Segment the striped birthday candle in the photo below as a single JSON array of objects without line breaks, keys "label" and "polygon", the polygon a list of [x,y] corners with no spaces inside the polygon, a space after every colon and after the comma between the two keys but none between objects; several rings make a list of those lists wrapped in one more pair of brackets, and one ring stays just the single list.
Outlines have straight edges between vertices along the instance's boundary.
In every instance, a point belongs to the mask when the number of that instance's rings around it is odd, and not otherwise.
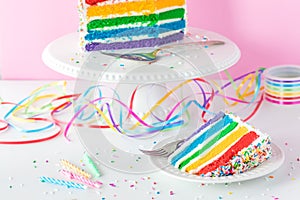
[{"label": "striped birthday candle", "polygon": [[41,182],[45,183],[49,183],[58,185],[65,186],[68,188],[85,189],[88,187],[83,184],[63,180],[50,177],[42,176],[41,175],[40,180]]}]

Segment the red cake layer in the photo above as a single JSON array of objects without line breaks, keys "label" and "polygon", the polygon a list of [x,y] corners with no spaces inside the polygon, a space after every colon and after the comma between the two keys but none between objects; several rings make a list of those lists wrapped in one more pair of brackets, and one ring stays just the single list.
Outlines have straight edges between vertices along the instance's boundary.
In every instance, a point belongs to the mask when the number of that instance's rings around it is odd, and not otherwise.
[{"label": "red cake layer", "polygon": [[86,3],[90,5],[97,5],[95,4],[100,3],[108,1],[109,0],[85,0]]},{"label": "red cake layer", "polygon": [[235,155],[244,148],[248,147],[249,145],[259,137],[255,132],[252,131],[240,138],[240,140],[229,149],[218,159],[209,164],[200,170],[197,174],[198,175],[206,174],[207,173],[216,170],[219,166],[223,166],[227,164],[234,155]]}]

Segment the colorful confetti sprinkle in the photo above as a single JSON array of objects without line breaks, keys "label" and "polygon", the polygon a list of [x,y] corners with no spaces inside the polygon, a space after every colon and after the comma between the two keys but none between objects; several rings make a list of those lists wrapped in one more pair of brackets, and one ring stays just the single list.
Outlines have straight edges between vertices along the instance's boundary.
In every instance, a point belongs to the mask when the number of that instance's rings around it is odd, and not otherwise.
[{"label": "colorful confetti sprinkle", "polygon": [[116,184],[112,183],[108,184],[112,187],[117,187]]}]

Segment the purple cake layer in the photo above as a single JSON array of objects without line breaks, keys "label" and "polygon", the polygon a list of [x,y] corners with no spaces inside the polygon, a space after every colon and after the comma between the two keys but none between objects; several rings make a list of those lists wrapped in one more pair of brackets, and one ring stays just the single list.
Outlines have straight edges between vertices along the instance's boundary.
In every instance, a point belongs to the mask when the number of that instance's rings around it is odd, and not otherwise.
[{"label": "purple cake layer", "polygon": [[109,50],[127,49],[138,48],[147,47],[151,47],[160,46],[169,43],[174,42],[180,40],[182,40],[184,36],[184,32],[180,32],[163,38],[156,38],[146,39],[134,41],[123,42],[107,43],[99,43],[95,42],[87,44],[85,47],[87,51]]}]

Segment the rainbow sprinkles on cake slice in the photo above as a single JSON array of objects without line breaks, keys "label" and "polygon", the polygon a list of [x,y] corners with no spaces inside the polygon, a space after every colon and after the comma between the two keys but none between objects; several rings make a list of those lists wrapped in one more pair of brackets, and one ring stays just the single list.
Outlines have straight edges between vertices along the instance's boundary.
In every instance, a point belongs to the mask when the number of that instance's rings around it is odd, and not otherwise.
[{"label": "rainbow sprinkles on cake slice", "polygon": [[126,49],[158,46],[162,45],[183,39],[186,27],[186,4],[185,0],[79,0],[78,8],[80,17],[80,44],[85,51],[106,50]]},{"label": "rainbow sprinkles on cake slice", "polygon": [[247,123],[243,122],[240,118],[230,113],[226,113],[220,112],[201,127],[186,140],[168,159],[169,163],[180,170],[192,174],[210,177],[215,177],[226,176],[245,172],[248,170],[258,166],[268,159],[272,155],[270,137]]}]

